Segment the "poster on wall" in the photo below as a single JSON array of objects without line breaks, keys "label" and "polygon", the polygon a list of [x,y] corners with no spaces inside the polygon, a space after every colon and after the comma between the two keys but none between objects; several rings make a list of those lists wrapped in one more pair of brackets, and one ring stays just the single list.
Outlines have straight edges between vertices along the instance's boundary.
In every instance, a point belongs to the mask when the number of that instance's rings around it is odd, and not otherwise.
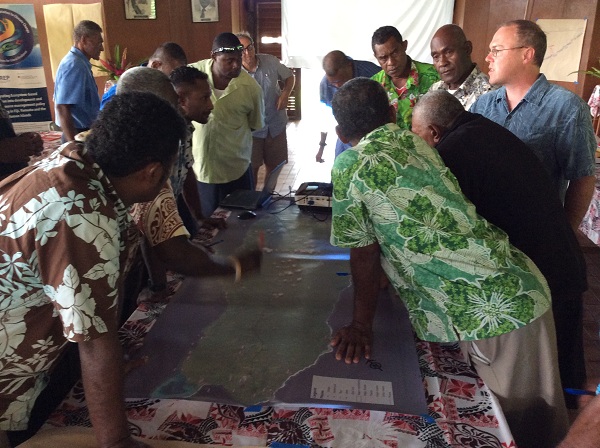
[{"label": "poster on wall", "polygon": [[192,12],[192,18],[193,22],[215,22],[219,21],[218,0],[191,0]]},{"label": "poster on wall", "polygon": [[156,13],[155,0],[124,0],[125,12],[126,19],[156,19]]},{"label": "poster on wall", "polygon": [[0,10],[0,99],[9,113],[12,122],[17,133],[32,131],[48,130],[48,125],[51,121],[51,116],[36,22],[33,4],[16,4],[12,5],[1,5]]},{"label": "poster on wall", "polygon": [[541,69],[549,80],[568,82],[577,82],[578,76],[576,72],[579,68],[581,58],[586,27],[587,23],[587,19],[538,19],[537,23],[546,34],[547,38],[547,49]]}]

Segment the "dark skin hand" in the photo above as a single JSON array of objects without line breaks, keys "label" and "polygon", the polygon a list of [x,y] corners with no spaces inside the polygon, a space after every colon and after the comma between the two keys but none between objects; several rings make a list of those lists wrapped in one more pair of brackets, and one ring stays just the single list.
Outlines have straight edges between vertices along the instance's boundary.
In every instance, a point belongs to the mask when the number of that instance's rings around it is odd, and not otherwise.
[{"label": "dark skin hand", "polygon": [[380,246],[375,243],[364,247],[351,249],[350,259],[352,278],[354,289],[354,302],[353,321],[348,325],[338,330],[332,339],[330,345],[337,348],[336,355],[337,360],[343,360],[348,364],[360,362],[361,357],[370,358],[373,339],[372,326],[383,273],[380,262]]},{"label": "dark skin hand", "polygon": [[27,132],[17,136],[4,139],[0,142],[0,161],[4,163],[19,163],[28,162],[30,157],[40,155],[43,149],[43,142],[41,137],[39,134],[31,132]]}]

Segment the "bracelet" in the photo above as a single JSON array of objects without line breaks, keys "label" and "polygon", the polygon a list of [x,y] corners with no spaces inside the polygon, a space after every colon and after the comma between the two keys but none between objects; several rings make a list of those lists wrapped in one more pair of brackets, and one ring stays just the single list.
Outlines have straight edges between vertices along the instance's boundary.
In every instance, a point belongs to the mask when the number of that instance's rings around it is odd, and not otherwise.
[{"label": "bracelet", "polygon": [[229,256],[228,258],[235,270],[235,280],[234,280],[236,283],[240,281],[242,276],[242,269],[241,264],[239,260],[236,256]]},{"label": "bracelet", "polygon": [[328,144],[325,142],[321,142],[320,141],[319,146],[325,146]]}]

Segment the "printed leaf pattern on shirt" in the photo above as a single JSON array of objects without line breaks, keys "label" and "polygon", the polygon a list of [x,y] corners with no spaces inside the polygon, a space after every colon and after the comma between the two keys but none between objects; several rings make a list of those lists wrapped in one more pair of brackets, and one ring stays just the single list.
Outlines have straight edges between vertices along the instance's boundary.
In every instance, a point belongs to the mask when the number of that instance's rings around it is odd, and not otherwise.
[{"label": "printed leaf pattern on shirt", "polygon": [[131,222],[126,208],[101,170],[86,155],[83,146],[68,145],[38,162],[14,182],[24,188],[0,187],[0,237],[3,243],[0,249],[0,332],[6,336],[0,339],[0,394],[11,394],[14,399],[10,404],[5,403],[0,412],[0,424],[13,429],[25,429],[30,407],[45,384],[44,373],[52,366],[68,339],[75,342],[89,340],[108,331],[107,321],[115,318],[120,264],[125,253]]},{"label": "printed leaf pattern on shirt", "polygon": [[334,188],[331,243],[342,247],[355,248],[378,242],[382,253],[382,265],[389,279],[406,305],[414,328],[419,338],[430,341],[448,341],[481,339],[506,333],[523,326],[540,316],[550,308],[549,290],[541,273],[525,255],[510,245],[506,234],[477,215],[474,207],[462,194],[455,178],[443,164],[439,155],[421,139],[392,123],[375,130],[363,138],[358,145],[344,152],[336,159],[332,172]]}]

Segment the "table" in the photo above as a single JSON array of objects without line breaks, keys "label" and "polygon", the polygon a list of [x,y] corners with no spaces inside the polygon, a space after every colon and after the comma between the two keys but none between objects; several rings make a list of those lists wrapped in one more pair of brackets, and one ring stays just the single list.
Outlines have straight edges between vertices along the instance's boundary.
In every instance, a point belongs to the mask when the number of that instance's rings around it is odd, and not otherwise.
[{"label": "table", "polygon": [[588,101],[588,105],[590,106],[590,112],[594,121],[596,121],[595,134],[598,135],[600,128],[600,85],[596,85],[594,88],[592,93]]},{"label": "table", "polygon": [[[245,408],[237,406],[178,399],[137,398],[125,400],[132,434],[151,439],[184,441],[200,444],[219,444],[229,446],[278,446],[343,447],[354,446],[421,447],[469,446],[474,447],[510,447],[515,445],[499,405],[488,389],[466,363],[457,344],[431,343],[415,340],[424,389],[427,399],[428,415],[421,416],[370,410],[299,407],[284,405]],[[77,384],[34,439],[43,440],[44,429],[76,427],[91,427],[81,384]],[[144,336],[169,304],[141,304],[119,331],[126,353],[132,352],[143,343]],[[175,275],[169,282],[170,290],[176,290],[183,280]],[[317,217],[325,221],[314,221],[314,226],[330,226],[326,215]],[[300,215],[295,205],[286,212]],[[229,216],[229,211],[217,211],[219,216]]]}]

